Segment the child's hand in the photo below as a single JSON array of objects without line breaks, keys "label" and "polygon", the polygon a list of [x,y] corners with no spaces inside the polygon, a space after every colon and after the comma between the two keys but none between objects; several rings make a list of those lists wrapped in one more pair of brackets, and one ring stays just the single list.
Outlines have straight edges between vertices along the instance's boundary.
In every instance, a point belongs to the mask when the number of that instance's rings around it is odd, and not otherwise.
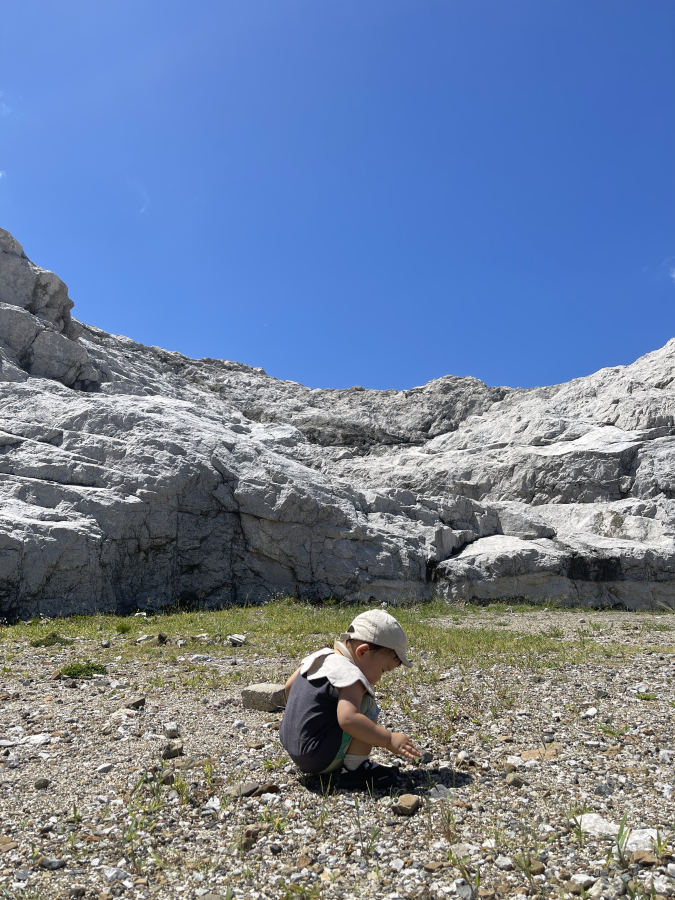
[{"label": "child's hand", "polygon": [[397,756],[403,756],[411,760],[422,756],[422,753],[414,746],[409,738],[404,733],[392,733],[390,743],[388,749]]}]

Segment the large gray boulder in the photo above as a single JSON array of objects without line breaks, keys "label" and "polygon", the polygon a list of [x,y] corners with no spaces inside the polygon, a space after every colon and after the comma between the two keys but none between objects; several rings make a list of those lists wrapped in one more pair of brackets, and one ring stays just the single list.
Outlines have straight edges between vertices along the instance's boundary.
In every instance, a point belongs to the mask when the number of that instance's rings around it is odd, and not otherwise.
[{"label": "large gray boulder", "polygon": [[318,390],[267,376],[263,370],[224,360],[195,360],[75,322],[65,284],[30,262],[12,236],[0,230],[0,615],[9,616],[168,607],[182,601],[211,605],[263,600],[286,592],[304,597],[393,602],[434,596],[480,600],[527,598],[644,607],[675,603],[675,340],[629,366],[607,369],[565,385],[528,390],[486,387],[477,379],[445,377],[410,391]]}]

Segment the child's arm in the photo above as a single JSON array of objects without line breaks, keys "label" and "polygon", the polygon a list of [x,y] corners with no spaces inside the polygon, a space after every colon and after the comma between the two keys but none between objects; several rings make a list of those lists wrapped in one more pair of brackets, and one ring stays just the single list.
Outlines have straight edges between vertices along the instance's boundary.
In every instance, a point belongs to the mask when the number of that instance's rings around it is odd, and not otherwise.
[{"label": "child's arm", "polygon": [[300,672],[300,666],[288,679],[285,684],[285,690],[286,700],[288,700],[290,690],[295,680]]},{"label": "child's arm", "polygon": [[393,733],[373,722],[360,712],[360,707],[365,689],[361,681],[340,690],[337,713],[338,722],[343,731],[360,741],[373,746],[384,747],[396,755],[414,759],[422,755],[420,751],[416,749],[408,737],[401,733]]}]

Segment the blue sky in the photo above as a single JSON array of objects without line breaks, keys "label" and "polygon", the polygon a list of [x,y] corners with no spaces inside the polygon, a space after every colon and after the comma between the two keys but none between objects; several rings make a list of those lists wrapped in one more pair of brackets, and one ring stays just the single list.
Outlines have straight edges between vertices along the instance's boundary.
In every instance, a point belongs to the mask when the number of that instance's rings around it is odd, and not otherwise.
[{"label": "blue sky", "polygon": [[675,336],[675,5],[669,0],[95,0],[4,0],[0,36],[0,223],[16,236],[34,261],[57,272],[68,283],[78,317],[108,330],[188,354],[239,360],[311,386],[406,388],[446,374],[476,376],[488,383],[527,386],[564,381],[607,366],[630,362]]}]

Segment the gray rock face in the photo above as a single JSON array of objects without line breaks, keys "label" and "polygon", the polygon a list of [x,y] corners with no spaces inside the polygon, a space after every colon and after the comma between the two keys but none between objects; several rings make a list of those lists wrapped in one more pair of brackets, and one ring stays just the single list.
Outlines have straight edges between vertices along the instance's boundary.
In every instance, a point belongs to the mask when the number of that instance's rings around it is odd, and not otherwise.
[{"label": "gray rock face", "polygon": [[642,607],[675,602],[675,340],[629,366],[608,369],[564,385],[527,390],[487,387],[476,379],[446,377],[410,391],[316,390],[268,377],[263,370],[223,360],[194,360],[74,321],[66,286],[54,275],[32,264],[12,236],[0,230],[0,615],[9,616],[165,607],[184,601],[215,605],[265,599],[280,593],[388,602],[433,596],[485,600],[520,597]]}]

